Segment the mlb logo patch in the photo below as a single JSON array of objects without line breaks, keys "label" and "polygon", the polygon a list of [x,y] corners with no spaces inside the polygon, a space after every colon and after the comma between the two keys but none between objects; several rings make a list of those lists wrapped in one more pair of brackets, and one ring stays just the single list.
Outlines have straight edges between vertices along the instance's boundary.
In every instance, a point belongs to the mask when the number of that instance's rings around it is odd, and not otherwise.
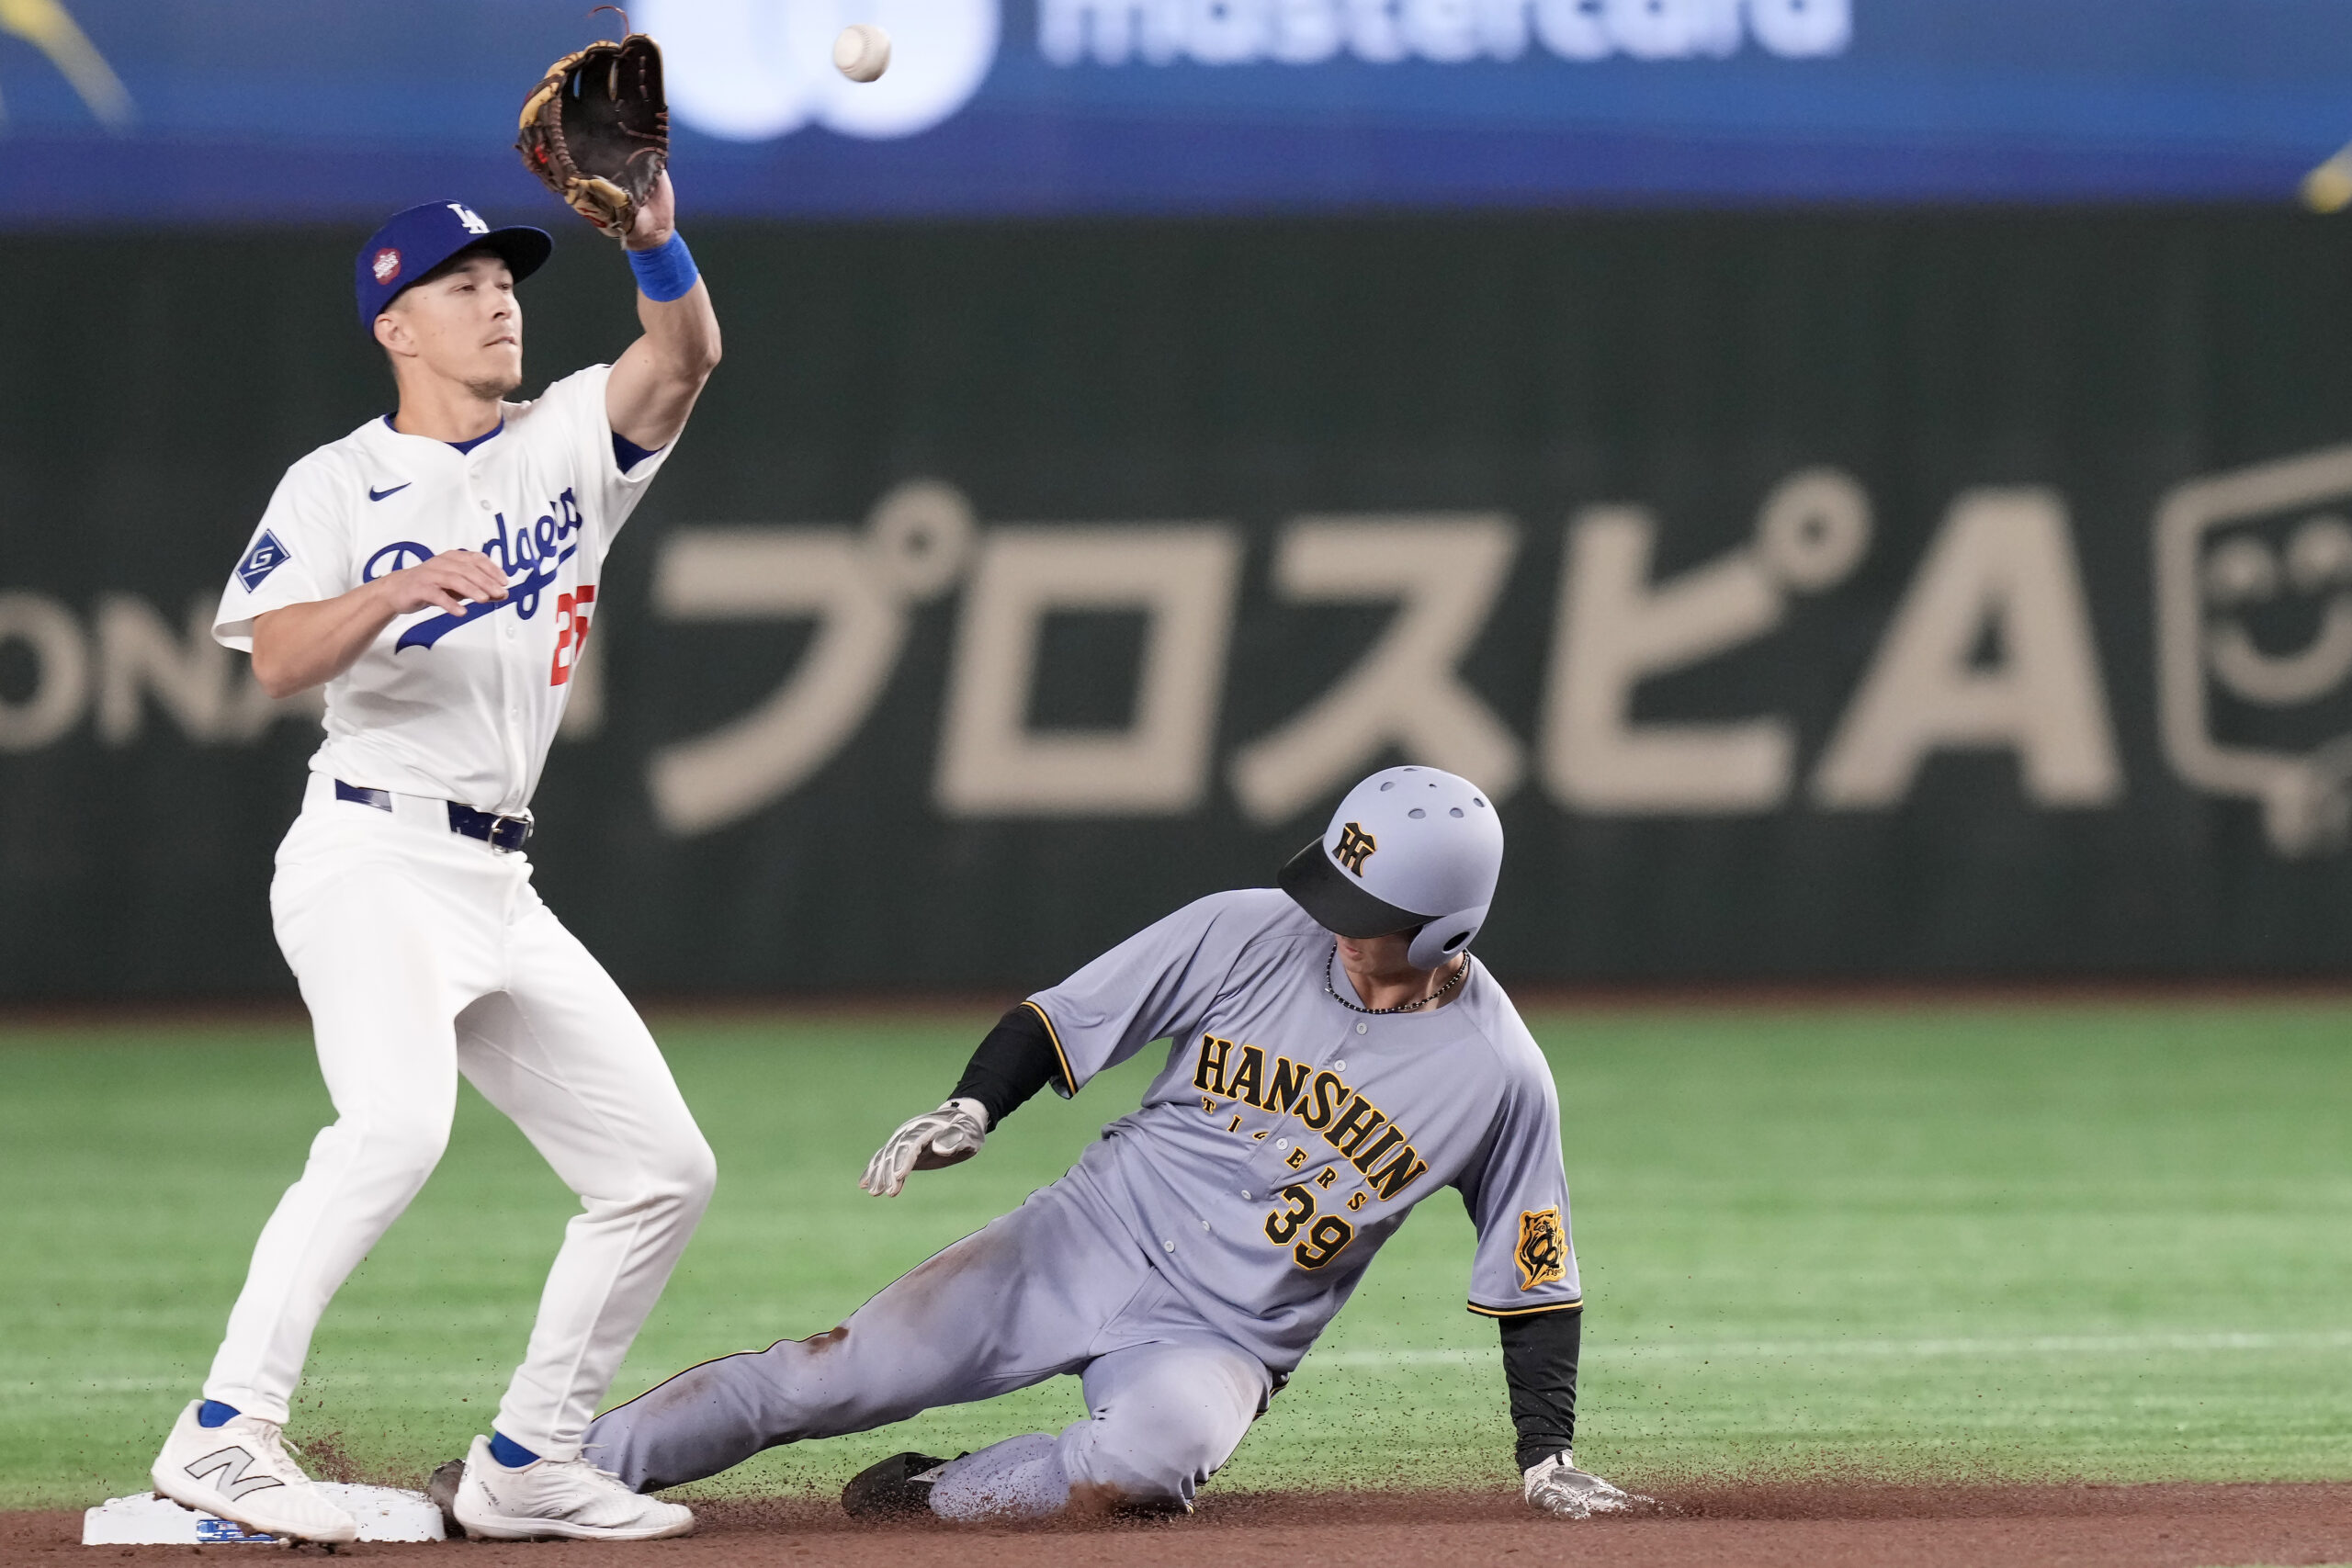
[{"label": "mlb logo patch", "polygon": [[200,1543],[252,1542],[260,1543],[275,1542],[276,1538],[267,1534],[247,1531],[234,1522],[204,1515],[197,1520],[197,1535]]},{"label": "mlb logo patch", "polygon": [[290,554],[270,531],[264,530],[237,569],[235,574],[249,593],[254,592],[270,574],[290,558]]}]

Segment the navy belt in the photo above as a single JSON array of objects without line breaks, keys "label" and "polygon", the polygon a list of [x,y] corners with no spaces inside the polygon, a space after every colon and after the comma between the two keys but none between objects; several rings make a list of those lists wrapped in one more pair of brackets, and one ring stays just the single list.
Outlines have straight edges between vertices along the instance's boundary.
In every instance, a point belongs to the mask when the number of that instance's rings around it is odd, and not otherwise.
[{"label": "navy belt", "polygon": [[[522,851],[531,835],[533,826],[527,819],[479,811],[456,802],[446,802],[449,830],[487,842],[502,852]],[[368,806],[389,813],[393,810],[391,793],[379,788],[356,786],[336,779],[334,786],[336,799]]]}]

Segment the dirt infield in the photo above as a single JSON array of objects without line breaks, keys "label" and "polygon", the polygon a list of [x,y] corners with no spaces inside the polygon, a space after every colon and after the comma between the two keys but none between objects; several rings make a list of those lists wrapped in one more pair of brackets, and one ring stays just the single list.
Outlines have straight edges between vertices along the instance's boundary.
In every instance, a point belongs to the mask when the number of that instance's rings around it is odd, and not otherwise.
[{"label": "dirt infield", "polygon": [[[1089,1568],[1148,1562],[1157,1568],[1264,1563],[1297,1568],[1377,1563],[1382,1568],[1457,1568],[1516,1562],[1663,1568],[1986,1568],[2057,1563],[2071,1568],[2179,1568],[2352,1562],[2352,1483],[1947,1486],[1805,1482],[1667,1490],[1661,1515],[1573,1523],[1532,1517],[1509,1494],[1261,1494],[1207,1498],[1193,1518],[1023,1529],[925,1524],[884,1528],[855,1525],[829,1502],[797,1499],[705,1504],[693,1538],[640,1545],[455,1543],[438,1546],[360,1545],[337,1549],[336,1557],[441,1556],[479,1568],[549,1564],[811,1565],[899,1568],[910,1561],[951,1560],[960,1568],[1045,1563]],[[0,1513],[0,1562],[245,1556],[260,1547],[81,1548],[76,1512]]]}]

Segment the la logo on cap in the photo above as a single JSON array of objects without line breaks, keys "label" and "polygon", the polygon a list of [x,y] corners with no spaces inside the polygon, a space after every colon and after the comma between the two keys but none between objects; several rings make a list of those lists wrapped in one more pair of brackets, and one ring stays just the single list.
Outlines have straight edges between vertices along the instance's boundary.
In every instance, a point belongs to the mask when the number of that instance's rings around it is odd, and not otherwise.
[{"label": "la logo on cap", "polygon": [[372,261],[372,273],[378,284],[388,284],[398,277],[401,269],[401,256],[398,248],[385,247],[378,251]]}]

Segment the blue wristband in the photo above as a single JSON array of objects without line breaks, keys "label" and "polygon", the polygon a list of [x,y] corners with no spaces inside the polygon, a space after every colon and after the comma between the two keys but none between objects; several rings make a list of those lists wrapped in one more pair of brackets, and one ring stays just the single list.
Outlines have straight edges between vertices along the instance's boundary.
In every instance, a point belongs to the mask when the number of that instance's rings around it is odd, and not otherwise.
[{"label": "blue wristband", "polygon": [[699,277],[697,268],[682,235],[673,230],[670,238],[659,248],[628,251],[628,260],[642,293],[655,302],[673,302],[689,293]]}]

